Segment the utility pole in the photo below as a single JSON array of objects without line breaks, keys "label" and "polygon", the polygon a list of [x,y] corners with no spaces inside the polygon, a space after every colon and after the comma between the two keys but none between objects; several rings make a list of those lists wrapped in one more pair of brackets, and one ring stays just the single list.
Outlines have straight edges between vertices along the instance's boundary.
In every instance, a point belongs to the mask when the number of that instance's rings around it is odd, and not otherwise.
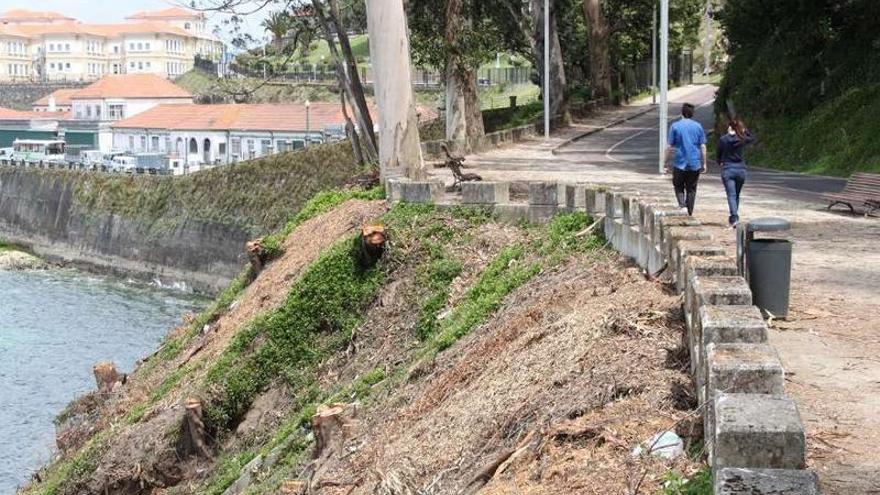
[{"label": "utility pole", "polygon": [[549,139],[550,135],[550,128],[551,110],[550,99],[551,97],[550,90],[550,11],[549,4],[550,0],[544,0],[544,75],[543,79],[544,93],[544,131],[545,139]]},{"label": "utility pole", "polygon": [[669,65],[668,60],[669,38],[669,0],[661,0],[660,23],[660,77],[659,140],[659,158],[658,169],[661,174],[665,173],[664,167],[667,144],[668,120],[668,75]]},{"label": "utility pole", "polygon": [[652,103],[657,104],[657,5],[655,1],[652,5],[653,14],[652,29]]}]

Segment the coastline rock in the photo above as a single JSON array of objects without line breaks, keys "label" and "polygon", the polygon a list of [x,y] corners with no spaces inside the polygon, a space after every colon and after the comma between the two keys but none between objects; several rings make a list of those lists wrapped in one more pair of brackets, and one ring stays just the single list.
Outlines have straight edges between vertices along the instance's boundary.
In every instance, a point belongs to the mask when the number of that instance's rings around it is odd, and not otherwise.
[{"label": "coastline rock", "polygon": [[10,250],[8,251],[0,251],[0,270],[16,271],[25,270],[34,270],[46,268],[47,264],[42,260],[30,254],[20,251]]}]

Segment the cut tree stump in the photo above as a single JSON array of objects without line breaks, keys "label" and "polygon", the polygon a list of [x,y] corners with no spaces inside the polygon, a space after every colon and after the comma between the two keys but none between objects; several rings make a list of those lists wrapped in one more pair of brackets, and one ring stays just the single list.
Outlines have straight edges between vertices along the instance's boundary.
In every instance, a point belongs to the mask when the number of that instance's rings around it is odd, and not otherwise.
[{"label": "cut tree stump", "polygon": [[207,437],[203,420],[203,413],[201,400],[194,398],[188,398],[185,405],[186,415],[186,424],[189,435],[189,451],[197,454],[209,459],[213,457],[207,442]]}]

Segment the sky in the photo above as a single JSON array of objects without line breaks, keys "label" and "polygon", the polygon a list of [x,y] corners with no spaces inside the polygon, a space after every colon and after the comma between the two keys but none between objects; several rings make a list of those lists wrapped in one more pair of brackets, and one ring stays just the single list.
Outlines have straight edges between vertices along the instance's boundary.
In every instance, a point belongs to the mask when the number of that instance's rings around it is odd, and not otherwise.
[{"label": "sky", "polygon": [[[96,23],[107,23],[122,22],[126,16],[136,11],[149,10],[159,10],[169,7],[189,4],[189,0],[182,0],[178,2],[173,0],[22,0],[0,0],[0,12],[11,9],[20,8],[35,10],[42,10],[57,11],[85,22]],[[267,8],[262,11],[245,17],[247,22],[246,31],[258,38],[265,36],[264,30],[260,27],[260,23],[267,14],[269,9]],[[220,14],[210,13],[209,18],[209,25],[212,29],[222,19]],[[224,37],[225,41],[229,41],[228,37]]]}]

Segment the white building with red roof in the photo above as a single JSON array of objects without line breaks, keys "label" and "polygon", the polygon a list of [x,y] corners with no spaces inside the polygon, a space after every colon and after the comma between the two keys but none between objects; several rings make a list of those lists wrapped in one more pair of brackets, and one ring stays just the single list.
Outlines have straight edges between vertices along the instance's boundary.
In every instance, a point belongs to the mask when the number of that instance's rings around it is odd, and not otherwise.
[{"label": "white building with red roof", "polygon": [[114,24],[88,24],[56,12],[41,12],[18,9],[0,12],[0,81],[33,80],[94,80],[109,74],[151,73],[169,78],[183,74],[193,67],[196,57],[217,61],[223,57],[224,44],[208,31],[205,13],[175,7],[153,12],[138,12],[128,17],[126,22]]}]

